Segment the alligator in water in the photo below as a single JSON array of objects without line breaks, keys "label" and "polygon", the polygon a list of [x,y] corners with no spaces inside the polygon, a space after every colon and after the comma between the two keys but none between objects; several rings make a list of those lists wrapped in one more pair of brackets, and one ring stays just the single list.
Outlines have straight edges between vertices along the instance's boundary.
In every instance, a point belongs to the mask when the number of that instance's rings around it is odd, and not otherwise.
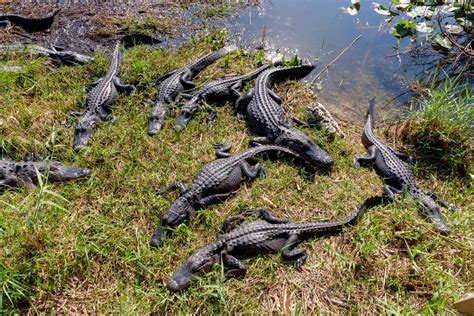
[{"label": "alligator in water", "polygon": [[43,176],[46,176],[49,182],[72,180],[86,176],[90,173],[89,169],[77,167],[67,167],[56,161],[52,160],[46,160],[34,155],[30,155],[26,160],[17,162],[5,157],[0,157],[0,192],[3,192],[4,189],[8,187],[23,187],[34,188],[38,183],[38,173]]},{"label": "alligator in water", "polygon": [[0,14],[0,26],[8,28],[12,27],[13,25],[18,26],[28,31],[41,31],[50,28],[53,22],[55,17],[60,11],[59,9],[55,11],[50,15],[43,17],[26,17],[21,15],[15,14]]},{"label": "alligator in water", "polygon": [[231,45],[215,51],[180,69],[175,70],[164,75],[157,80],[156,83],[161,81],[156,100],[151,111],[148,122],[148,135],[156,135],[161,129],[165,119],[169,112],[169,107],[176,103],[180,96],[184,95],[184,92],[194,88],[195,84],[192,82],[192,78],[205,68],[220,58],[239,49],[235,46]]},{"label": "alligator in water", "polygon": [[197,175],[192,185],[187,190],[181,182],[177,182],[172,184],[166,188],[157,192],[159,195],[170,191],[176,189],[180,190],[180,196],[173,203],[168,211],[163,217],[160,225],[155,232],[150,242],[150,246],[160,246],[166,235],[167,228],[176,227],[185,220],[195,215],[196,211],[199,207],[208,205],[224,199],[228,197],[238,189],[243,177],[253,180],[258,176],[265,177],[265,169],[258,163],[252,167],[248,162],[251,158],[260,153],[272,151],[277,151],[289,154],[298,157],[297,154],[286,148],[278,146],[260,146],[249,149],[241,153],[233,155],[229,154],[230,145],[218,144],[216,153],[217,159],[205,165]]},{"label": "alligator in water", "polygon": [[[342,231],[344,227],[354,224],[363,213],[369,208],[383,203],[383,197],[372,197],[367,199],[350,215],[341,221],[305,223],[292,223],[288,218],[277,218],[273,216],[265,209],[253,209],[241,215],[231,217],[225,220],[217,241],[205,246],[193,253],[182,267],[176,271],[166,286],[171,291],[177,291],[186,288],[194,275],[208,270],[222,258],[224,264],[229,268],[224,275],[226,279],[236,277],[243,277],[246,273],[247,267],[237,258],[245,258],[260,254],[273,253],[281,251],[283,259],[294,260],[296,268],[300,272],[307,257],[306,249],[298,248],[293,248],[295,244],[312,237],[333,235]],[[236,220],[242,219],[255,213],[262,220],[247,222],[228,232],[229,225]]]},{"label": "alligator in water", "polygon": [[87,145],[90,139],[93,129],[102,121],[115,119],[111,114],[111,106],[117,97],[117,91],[124,91],[128,93],[134,92],[135,88],[133,85],[123,84],[118,77],[119,66],[121,54],[120,49],[120,41],[118,41],[115,46],[113,53],[110,67],[106,75],[98,80],[91,84],[92,89],[88,92],[86,100],[86,108],[85,112],[71,112],[68,114],[79,117],[74,134],[74,142],[73,146],[75,151],[79,151]]},{"label": "alligator in water", "polygon": [[270,87],[275,83],[287,79],[296,79],[304,77],[310,73],[315,67],[311,65],[306,65],[297,67],[284,67],[269,69],[260,74],[256,80],[254,87],[248,93],[237,101],[236,108],[237,113],[246,117],[249,126],[252,131],[259,136],[253,139],[250,143],[257,144],[272,144],[287,147],[296,152],[309,163],[314,166],[329,167],[333,165],[333,159],[322,149],[316,144],[303,132],[291,126],[291,122],[300,122],[295,118],[285,120],[284,115],[284,110],[281,104],[282,100]]},{"label": "alligator in water", "polygon": [[373,133],[374,110],[375,106],[375,98],[371,98],[367,120],[362,135],[362,142],[369,153],[367,157],[354,157],[354,164],[357,169],[363,165],[374,164],[376,172],[384,178],[385,184],[383,189],[385,194],[393,200],[395,193],[406,193],[414,200],[418,202],[421,207],[422,214],[432,221],[437,229],[442,233],[447,234],[450,232],[450,226],[446,221],[434,199],[438,200],[441,205],[454,212],[454,208],[450,206],[434,192],[424,192],[416,185],[414,177],[411,171],[401,158],[409,162],[413,162],[413,159],[405,153],[398,152],[389,146],[382,143],[377,139]]},{"label": "alligator in water", "polygon": [[[197,113],[201,110],[202,105],[211,102],[226,100],[235,101],[242,96],[239,91],[245,82],[256,78],[259,74],[272,66],[270,63],[262,66],[254,71],[247,74],[221,78],[204,84],[199,90],[182,108],[176,120],[175,127],[177,129],[183,128],[192,118]],[[209,126],[216,113],[212,112],[208,120],[208,124]]]}]

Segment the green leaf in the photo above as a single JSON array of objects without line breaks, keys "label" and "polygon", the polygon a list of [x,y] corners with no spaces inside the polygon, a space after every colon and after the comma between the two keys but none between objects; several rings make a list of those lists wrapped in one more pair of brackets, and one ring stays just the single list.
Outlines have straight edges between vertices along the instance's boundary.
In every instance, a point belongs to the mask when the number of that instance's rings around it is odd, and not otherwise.
[{"label": "green leaf", "polygon": [[390,30],[391,34],[399,38],[401,38],[412,35],[413,34],[413,30],[412,28],[418,24],[415,22],[410,21],[406,20],[399,20],[395,26]]},{"label": "green leaf", "polygon": [[443,36],[438,34],[437,36],[436,34],[435,41],[436,43],[445,48],[450,49],[452,48],[452,44],[451,43],[447,38]]}]

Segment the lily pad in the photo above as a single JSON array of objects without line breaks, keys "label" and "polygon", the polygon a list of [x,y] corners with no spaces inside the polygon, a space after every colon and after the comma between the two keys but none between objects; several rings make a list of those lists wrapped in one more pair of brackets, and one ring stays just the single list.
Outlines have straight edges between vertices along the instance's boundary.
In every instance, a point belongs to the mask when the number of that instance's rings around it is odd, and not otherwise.
[{"label": "lily pad", "polygon": [[451,43],[447,38],[439,34],[435,36],[435,42],[441,46],[447,49],[451,49],[452,48],[452,44]]},{"label": "lily pad", "polygon": [[375,2],[372,3],[375,12],[382,15],[389,16],[393,14],[388,8],[383,5],[379,4]]},{"label": "lily pad", "polygon": [[415,27],[415,28],[418,32],[425,33],[431,33],[434,29],[435,28],[431,25],[429,25],[425,22],[419,22]]},{"label": "lily pad", "polygon": [[463,32],[463,28],[461,26],[457,25],[448,24],[443,26],[444,30],[448,33],[454,34],[458,34],[462,32]]}]

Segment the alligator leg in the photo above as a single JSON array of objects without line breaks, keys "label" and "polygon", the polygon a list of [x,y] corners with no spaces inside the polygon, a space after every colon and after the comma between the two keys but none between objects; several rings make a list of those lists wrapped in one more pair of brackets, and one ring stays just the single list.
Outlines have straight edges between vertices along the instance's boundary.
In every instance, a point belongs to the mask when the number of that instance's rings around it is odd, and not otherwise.
[{"label": "alligator leg", "polygon": [[241,166],[242,174],[250,179],[255,179],[258,175],[261,179],[265,178],[266,174],[265,170],[261,164],[257,163],[256,165],[252,166],[249,165],[248,162],[243,162]]},{"label": "alligator leg", "polygon": [[133,85],[127,84],[123,84],[118,77],[114,77],[113,82],[118,92],[125,92],[129,94],[134,93],[132,92],[136,91],[136,87]]},{"label": "alligator leg", "polygon": [[185,89],[186,90],[192,89],[195,88],[195,83],[191,81],[192,77],[192,73],[190,71],[186,71],[181,75],[180,80],[181,83]]},{"label": "alligator leg", "polygon": [[453,212],[456,210],[455,207],[450,206],[446,201],[439,196],[436,192],[432,191],[428,191],[424,193],[429,196],[433,199],[438,201],[441,205],[450,211]]},{"label": "alligator leg", "polygon": [[249,143],[250,146],[254,147],[262,145],[265,145],[270,143],[269,139],[267,137],[261,136],[263,137],[256,137],[250,140]]},{"label": "alligator leg", "polygon": [[236,104],[234,110],[235,114],[240,118],[246,117],[245,116],[246,110],[254,95],[254,93],[253,89],[250,89],[246,95],[240,97],[236,102]]},{"label": "alligator leg", "polygon": [[227,158],[233,155],[229,152],[231,148],[231,145],[229,144],[216,144],[213,146],[217,149],[216,150],[215,154],[217,159],[222,158]]},{"label": "alligator leg", "polygon": [[376,157],[376,148],[375,146],[371,146],[367,149],[368,151],[368,155],[365,157],[355,157],[353,161],[354,161],[354,164],[355,168],[360,168],[363,164],[367,164],[375,161]]},{"label": "alligator leg", "polygon": [[227,193],[216,194],[214,195],[208,196],[199,200],[197,204],[204,206],[216,203],[217,202],[224,200],[234,193],[234,191]]},{"label": "alligator leg", "polygon": [[287,120],[287,121],[290,126],[294,124],[298,126],[309,126],[309,124],[298,118],[294,116],[289,116]]},{"label": "alligator leg", "polygon": [[213,123],[215,120],[217,116],[217,112],[211,109],[206,121],[207,126],[210,127],[214,124]]},{"label": "alligator leg", "polygon": [[160,189],[156,190],[156,194],[158,195],[162,195],[175,190],[177,189],[179,190],[181,196],[186,190],[186,188],[182,182],[178,181],[174,183],[163,189]]},{"label": "alligator leg", "polygon": [[400,190],[392,186],[388,185],[384,185],[383,188],[384,194],[390,198],[390,199],[394,199],[395,198],[395,194],[402,194],[403,192],[403,190]]},{"label": "alligator leg", "polygon": [[291,249],[292,245],[296,242],[298,241],[298,236],[293,234],[288,239],[285,244],[285,245],[282,249],[282,257],[287,260],[295,260],[295,266],[297,270],[301,272],[302,271],[302,267],[305,262],[307,257],[307,253],[305,249],[301,248]]},{"label": "alligator leg", "polygon": [[152,82],[150,86],[154,87],[155,86],[162,82],[162,81],[166,79],[172,75],[177,71],[175,70],[172,71],[167,73],[159,77]]},{"label": "alligator leg", "polygon": [[227,233],[229,228],[230,224],[238,220],[241,222],[246,218],[254,214],[259,218],[267,222],[273,224],[277,224],[288,223],[291,221],[287,218],[282,218],[274,217],[267,209],[261,208],[253,208],[241,214],[233,216],[227,217],[224,221],[220,230],[219,235]]},{"label": "alligator leg", "polygon": [[282,100],[280,96],[279,96],[271,89],[267,89],[267,92],[272,99],[278,104],[280,105],[282,104]]},{"label": "alligator leg", "polygon": [[240,80],[230,87],[229,91],[231,95],[232,96],[238,99],[239,98],[241,97],[240,89],[241,91],[243,84],[244,83]]},{"label": "alligator leg", "polygon": [[224,264],[231,268],[224,273],[224,280],[228,280],[232,278],[237,278],[244,277],[246,273],[247,267],[239,260],[233,256],[232,256],[228,254],[223,254],[223,260]]},{"label": "alligator leg", "polygon": [[416,160],[411,156],[405,153],[397,151],[394,150],[394,154],[399,158],[412,164],[415,164],[416,162]]},{"label": "alligator leg", "polygon": [[[83,116],[85,112],[73,111],[69,112],[68,111],[67,115],[73,117],[78,117]],[[65,127],[68,128],[72,126],[74,122],[71,118],[68,118],[67,122],[65,123]]]},{"label": "alligator leg", "polygon": [[8,20],[3,20],[5,21],[0,21],[0,26],[4,27],[6,31],[9,31],[13,26],[13,24]]}]

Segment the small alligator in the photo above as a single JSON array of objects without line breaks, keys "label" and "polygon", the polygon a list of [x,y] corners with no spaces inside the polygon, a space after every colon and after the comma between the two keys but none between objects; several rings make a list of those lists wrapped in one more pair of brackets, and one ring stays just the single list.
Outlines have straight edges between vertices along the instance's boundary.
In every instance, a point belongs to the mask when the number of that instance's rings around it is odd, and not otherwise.
[{"label": "small alligator", "polygon": [[[175,127],[177,129],[183,128],[192,118],[197,113],[201,110],[201,106],[209,102],[225,100],[231,99],[233,101],[237,100],[241,95],[239,91],[245,82],[255,78],[262,72],[272,66],[271,64],[266,64],[252,72],[242,75],[221,78],[204,84],[194,96],[183,106],[181,111],[176,120]],[[216,113],[212,112],[208,120],[208,124],[210,124]]]},{"label": "small alligator", "polygon": [[[53,182],[69,180],[80,178],[86,176],[90,173],[89,169],[77,167],[67,167],[56,161],[52,160],[43,160],[42,158],[35,155],[30,155],[23,161],[17,162],[5,157],[0,157],[0,192],[3,192],[4,189],[8,187],[21,187],[34,188],[38,183],[37,172],[42,175],[46,176],[49,181]],[[44,161],[33,161],[38,159]]]},{"label": "small alligator", "polygon": [[409,162],[414,162],[413,158],[404,153],[398,152],[389,146],[382,143],[377,139],[373,133],[373,128],[375,101],[375,97],[370,100],[367,120],[362,135],[362,142],[368,151],[368,156],[354,158],[354,166],[359,169],[362,165],[375,164],[375,171],[384,178],[385,182],[383,189],[385,194],[393,200],[395,193],[402,193],[406,192],[413,200],[418,201],[421,206],[422,214],[432,221],[437,229],[442,233],[447,234],[450,232],[450,226],[446,221],[434,199],[438,200],[440,204],[451,211],[456,210],[450,206],[434,192],[424,192],[416,185],[414,177],[411,171],[408,167],[401,159],[405,160]]},{"label": "small alligator", "polygon": [[124,91],[128,93],[134,92],[135,88],[133,85],[123,84],[118,77],[119,65],[121,56],[120,47],[120,41],[118,41],[115,46],[113,53],[110,67],[106,75],[98,80],[91,84],[92,89],[88,92],[86,100],[86,108],[85,112],[70,112],[69,115],[75,116],[79,116],[74,135],[74,150],[79,151],[87,145],[90,139],[93,129],[102,121],[115,119],[111,114],[111,106],[117,97],[117,91]]},{"label": "small alligator", "polygon": [[[171,291],[177,291],[186,288],[195,274],[207,271],[222,258],[224,264],[230,268],[224,273],[225,279],[245,276],[247,268],[238,258],[245,258],[260,254],[273,253],[281,251],[283,259],[294,260],[296,269],[300,272],[307,257],[306,249],[294,248],[294,245],[312,237],[333,235],[342,231],[345,226],[353,225],[364,212],[369,208],[383,203],[383,197],[372,197],[367,199],[350,215],[341,221],[318,222],[310,223],[292,223],[288,218],[275,218],[268,210],[260,208],[250,210],[240,215],[230,217],[225,220],[220,233],[216,241],[194,252],[180,269],[176,271],[166,286]],[[246,217],[255,214],[262,220],[247,222],[228,232],[228,228],[232,222]]]},{"label": "small alligator", "polygon": [[25,50],[36,52],[41,55],[47,56],[51,58],[60,60],[63,63],[68,65],[77,64],[83,64],[94,60],[94,58],[90,56],[83,55],[79,53],[67,50],[61,50],[54,47],[51,49],[36,45],[29,45],[19,44],[17,45],[8,45],[0,46],[0,51]]},{"label": "small alligator", "polygon": [[165,119],[169,112],[169,107],[176,103],[181,95],[182,97],[185,91],[193,89],[196,85],[190,80],[205,68],[220,58],[238,49],[234,44],[215,51],[180,69],[175,70],[164,75],[156,80],[156,84],[161,81],[156,100],[153,106],[148,122],[148,134],[151,136],[157,134],[161,129]]},{"label": "small alligator", "polygon": [[26,17],[21,15],[15,14],[0,14],[0,26],[8,28],[12,27],[14,25],[19,26],[28,31],[41,31],[50,28],[53,22],[55,17],[60,11],[60,9],[54,11],[51,15],[44,17]]},{"label": "small alligator", "polygon": [[333,163],[333,159],[323,150],[310,139],[306,134],[291,126],[292,122],[300,123],[300,121],[293,117],[287,120],[284,117],[284,110],[281,105],[282,100],[270,87],[275,83],[288,78],[295,79],[304,77],[310,73],[315,67],[311,65],[295,67],[284,67],[269,69],[260,74],[255,83],[254,88],[250,90],[248,94],[242,97],[237,101],[236,108],[237,114],[244,115],[247,119],[250,129],[259,136],[253,139],[250,143],[257,144],[272,144],[287,147],[296,152],[312,165],[315,166],[330,167]]},{"label": "small alligator", "polygon": [[176,227],[186,219],[194,216],[197,208],[217,202],[228,197],[238,189],[243,176],[251,180],[257,177],[265,178],[265,169],[258,163],[252,167],[247,161],[259,153],[271,151],[278,151],[298,157],[297,154],[286,148],[278,146],[260,146],[249,149],[241,153],[233,155],[229,153],[230,145],[222,144],[216,146],[216,155],[217,159],[205,165],[196,176],[192,185],[187,190],[181,182],[174,183],[164,189],[157,191],[157,194],[162,194],[173,190],[178,189],[180,193],[180,197],[175,200],[168,211],[163,217],[160,225],[154,233],[150,242],[150,245],[155,247],[161,245],[169,227]]}]

